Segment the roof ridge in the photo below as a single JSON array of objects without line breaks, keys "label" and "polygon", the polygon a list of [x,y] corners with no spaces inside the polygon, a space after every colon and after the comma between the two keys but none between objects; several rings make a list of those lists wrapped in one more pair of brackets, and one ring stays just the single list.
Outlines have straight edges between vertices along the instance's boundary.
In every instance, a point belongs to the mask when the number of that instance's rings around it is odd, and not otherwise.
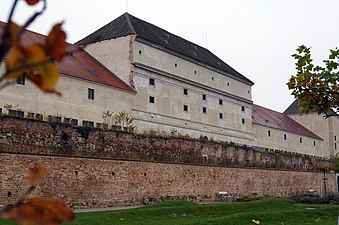
[{"label": "roof ridge", "polygon": [[135,35],[136,33],[136,32],[130,20],[130,16],[133,16],[127,12],[124,14],[124,16],[129,27],[132,31]]}]

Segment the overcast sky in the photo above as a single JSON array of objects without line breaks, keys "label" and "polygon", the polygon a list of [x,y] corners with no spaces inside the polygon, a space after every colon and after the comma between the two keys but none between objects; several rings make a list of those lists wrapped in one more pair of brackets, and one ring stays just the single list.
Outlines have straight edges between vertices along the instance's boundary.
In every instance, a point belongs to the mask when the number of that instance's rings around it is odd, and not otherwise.
[{"label": "overcast sky", "polygon": [[[108,23],[127,11],[131,14],[197,44],[207,48],[228,64],[255,83],[252,90],[254,103],[282,112],[294,101],[287,88],[286,83],[291,75],[295,73],[293,57],[291,57],[298,45],[305,44],[312,47],[312,53],[316,63],[320,63],[329,55],[329,49],[339,48],[339,0],[208,0],[127,0],[98,0],[94,1],[82,0],[47,0],[49,9],[29,29],[41,33],[46,34],[55,22],[65,21],[64,27],[68,35],[68,41],[73,43],[79,40]],[[18,9],[14,17],[15,21],[21,23],[34,11],[21,0]],[[0,20],[6,21],[13,0],[1,0]]]}]

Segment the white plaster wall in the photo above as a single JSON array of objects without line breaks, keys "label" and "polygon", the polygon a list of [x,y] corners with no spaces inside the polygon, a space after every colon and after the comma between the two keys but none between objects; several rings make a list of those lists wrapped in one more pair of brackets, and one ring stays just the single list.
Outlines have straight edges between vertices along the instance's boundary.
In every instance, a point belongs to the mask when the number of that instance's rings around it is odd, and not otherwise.
[{"label": "white plaster wall", "polygon": [[151,67],[189,80],[201,84],[214,88],[223,92],[226,92],[243,98],[251,101],[251,86],[241,81],[232,78],[232,75],[227,76],[227,75],[219,73],[206,67],[201,64],[195,63],[188,60],[169,53],[153,46],[152,46],[136,41],[134,43],[134,62],[150,66]]},{"label": "white plaster wall", "polygon": [[[141,68],[136,66],[134,70],[134,78],[136,85],[137,94],[136,99],[136,104],[133,108],[134,114],[137,120],[137,125],[139,130],[155,129],[161,131],[169,132],[172,130],[176,130],[181,133],[187,134],[193,137],[205,136],[212,137],[216,140],[229,141],[250,145],[254,145],[254,137],[252,132],[251,117],[251,104],[234,99],[222,94],[222,92],[216,92],[204,89],[204,86],[197,86],[186,80],[184,81],[174,76],[170,77]],[[149,103],[149,96],[155,97],[155,103]],[[149,81],[150,77],[154,79],[156,85],[150,85]],[[183,108],[184,104],[188,106],[188,112],[185,112]],[[202,112],[202,106],[207,108],[207,114]],[[206,100],[202,100],[202,94],[206,94]],[[223,105],[219,105],[219,98],[223,101]],[[223,118],[219,119],[219,113],[223,113]],[[187,96],[184,93],[184,87],[188,92]],[[242,119],[246,121],[242,125]],[[244,105],[245,111],[241,110]]]},{"label": "white plaster wall", "polygon": [[130,85],[130,75],[132,67],[131,60],[132,55],[131,48],[131,44],[135,36],[129,35],[131,36],[121,37],[117,38],[94,43],[87,45],[84,47],[86,51],[90,53],[95,58],[106,67],[121,79],[127,84]]},{"label": "white plaster wall", "polygon": [[[46,94],[41,91],[26,79],[26,84],[22,85],[14,84],[0,91],[0,106],[5,113],[8,113],[4,108],[4,104],[19,105],[20,109],[24,111],[26,116],[28,112],[38,113],[48,115],[79,119],[79,126],[83,120],[103,123],[102,113],[108,110],[116,112],[125,111],[131,113],[131,107],[135,94],[108,86],[75,78],[68,76],[61,75],[56,89],[61,92],[62,96],[60,97],[54,94]],[[94,100],[88,99],[88,88],[94,89]]]},{"label": "white plaster wall", "polygon": [[289,114],[289,116],[304,126],[324,139],[324,152],[325,150],[327,156],[339,154],[339,118],[337,117],[331,117],[327,119],[324,118],[323,115],[319,115],[316,113],[308,113],[310,114],[305,114],[301,115],[297,114]]},{"label": "white plaster wall", "polygon": [[[262,147],[281,150],[306,154],[317,156],[321,156],[324,157],[329,155],[324,149],[324,141],[318,139],[314,139],[309,137],[303,136],[289,132],[277,129],[256,124],[253,124],[253,127],[257,141],[257,146]],[[286,134],[286,140],[284,140],[284,134]],[[300,138],[302,138],[302,143],[300,143]],[[269,138],[268,131],[270,131],[270,136]],[[315,141],[315,146],[313,145]]]}]

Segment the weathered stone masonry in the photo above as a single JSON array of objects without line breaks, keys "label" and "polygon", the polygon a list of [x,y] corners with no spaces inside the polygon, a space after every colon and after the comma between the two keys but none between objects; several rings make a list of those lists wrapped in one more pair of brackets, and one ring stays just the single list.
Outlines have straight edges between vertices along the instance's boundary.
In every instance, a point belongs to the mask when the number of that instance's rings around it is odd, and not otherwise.
[{"label": "weathered stone masonry", "polygon": [[[233,195],[257,195],[286,196],[291,193],[307,191],[313,189],[320,193],[321,189],[323,174],[318,172],[302,171],[306,164],[310,167],[324,163],[321,159],[298,155],[276,153],[256,151],[250,148],[227,144],[221,144],[191,140],[151,137],[144,137],[121,132],[68,126],[64,124],[53,124],[31,120],[8,117],[0,117],[0,147],[1,151],[0,160],[0,204],[6,204],[15,200],[27,187],[24,179],[28,168],[38,163],[46,163],[49,168],[49,174],[34,194],[40,196],[53,196],[62,198],[70,205],[74,207],[101,207],[139,204],[145,199],[155,199],[186,198],[199,201],[212,200],[218,191],[226,191]],[[335,174],[328,174],[330,189],[335,190]]]}]

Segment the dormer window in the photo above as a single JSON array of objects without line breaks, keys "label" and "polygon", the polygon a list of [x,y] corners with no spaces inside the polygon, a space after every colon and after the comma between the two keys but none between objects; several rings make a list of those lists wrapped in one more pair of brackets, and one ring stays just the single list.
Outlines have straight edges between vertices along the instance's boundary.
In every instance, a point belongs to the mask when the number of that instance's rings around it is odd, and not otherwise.
[{"label": "dormer window", "polygon": [[22,76],[18,78],[16,82],[17,84],[21,85],[25,85],[25,76]]}]

